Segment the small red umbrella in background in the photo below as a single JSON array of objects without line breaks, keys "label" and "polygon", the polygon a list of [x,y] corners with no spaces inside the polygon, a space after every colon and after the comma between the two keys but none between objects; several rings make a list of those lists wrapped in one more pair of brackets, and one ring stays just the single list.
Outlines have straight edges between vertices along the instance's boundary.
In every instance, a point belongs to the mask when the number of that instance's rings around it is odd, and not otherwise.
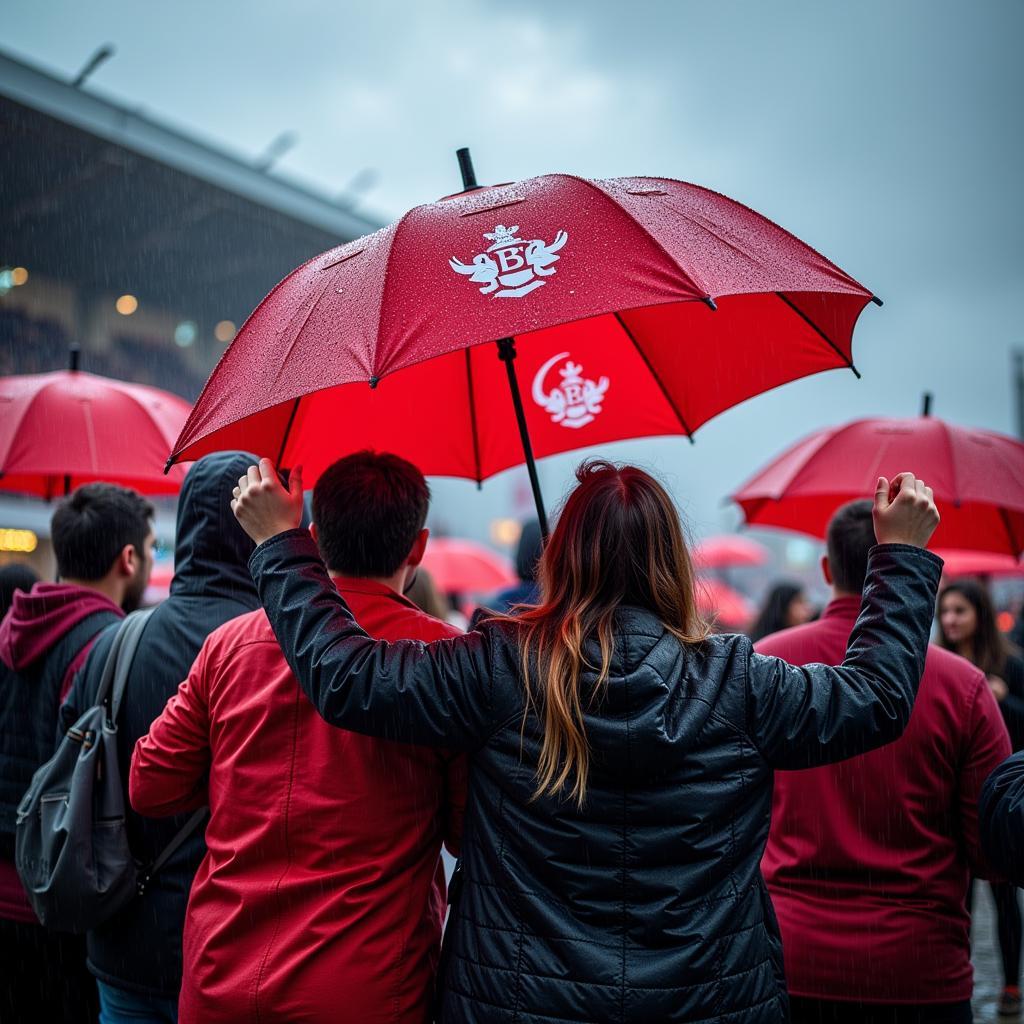
[{"label": "small red umbrella in background", "polygon": [[695,596],[698,610],[702,616],[719,628],[742,630],[749,626],[756,616],[756,609],[752,602],[741,593],[720,580],[709,577],[699,577],[695,583]]},{"label": "small red umbrella in background", "polygon": [[185,477],[184,466],[176,466],[165,476],[163,471],[166,453],[191,411],[190,405],[176,395],[157,389],[79,371],[77,346],[71,350],[71,370],[0,378],[0,490],[34,495],[49,500],[87,482],[102,481],[128,486],[148,495],[177,494]]},{"label": "small red umbrella in background", "polygon": [[997,576],[1007,577],[1024,575],[1024,564],[1010,555],[984,551],[948,549],[937,549],[935,553],[944,560],[943,572],[948,577],[978,576],[982,577]]},{"label": "small red umbrella in background", "polygon": [[911,470],[933,489],[942,520],[932,539],[932,547],[1005,553],[1016,559],[1024,549],[1024,444],[1008,436],[984,430],[959,427],[929,415],[929,401],[926,396],[925,416],[905,419],[864,419],[814,433],[782,453],[731,496],[742,509],[747,523],[786,528],[823,538],[831,515],[846,501],[873,497],[877,478]]},{"label": "small red umbrella in background", "polygon": [[750,566],[762,566],[770,560],[770,552],[765,546],[751,539],[735,534],[725,534],[707,538],[696,544],[692,551],[692,557],[695,567],[699,570],[728,568]]},{"label": "small red umbrella in background", "polygon": [[464,593],[481,594],[490,593],[516,583],[518,578],[510,560],[487,547],[474,541],[454,538],[431,537],[428,541],[422,564],[429,573],[438,589],[443,593],[454,594]]},{"label": "small red umbrella in background", "polygon": [[342,453],[368,447],[399,453],[427,473],[481,480],[526,461],[542,528],[546,523],[534,458],[627,438],[692,432],[725,409],[786,382],[831,368],[852,367],[852,329],[872,293],[801,241],[747,207],[700,186],[663,178],[639,177],[593,180],[557,174],[481,189],[464,150],[460,154],[466,191],[414,209],[387,228],[316,257],[282,280],[247,320],[215,369],[172,451],[169,464],[220,449],[251,450],[286,468],[302,463],[309,484]]}]

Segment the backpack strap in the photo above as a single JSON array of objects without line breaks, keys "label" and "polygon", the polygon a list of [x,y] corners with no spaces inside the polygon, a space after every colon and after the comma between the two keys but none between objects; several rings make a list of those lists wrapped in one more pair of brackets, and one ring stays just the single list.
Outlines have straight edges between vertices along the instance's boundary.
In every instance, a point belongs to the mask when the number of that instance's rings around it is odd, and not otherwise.
[{"label": "backpack strap", "polygon": [[107,655],[97,693],[95,704],[108,704],[108,695],[112,692],[107,720],[111,724],[116,722],[122,701],[129,673],[139,641],[152,613],[153,608],[140,612],[133,612],[120,623]]},{"label": "backpack strap", "polygon": [[205,806],[195,811],[192,815],[147,868],[139,871],[137,878],[137,891],[139,896],[144,895],[151,880],[176,851],[207,817],[208,810]]}]

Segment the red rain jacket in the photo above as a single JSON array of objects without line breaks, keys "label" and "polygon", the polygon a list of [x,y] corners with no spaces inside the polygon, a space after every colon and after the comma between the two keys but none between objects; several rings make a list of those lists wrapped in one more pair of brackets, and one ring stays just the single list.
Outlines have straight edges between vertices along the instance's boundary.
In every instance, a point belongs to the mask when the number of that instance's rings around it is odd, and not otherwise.
[{"label": "red rain jacket", "polygon": [[[184,973],[179,1009],[182,1024],[253,1021],[421,1024],[427,1020],[445,907],[445,883],[439,856],[442,841],[457,847],[465,798],[465,765],[441,751],[385,742],[332,727],[320,719],[289,670],[262,609],[229,622],[209,635],[188,677],[135,749],[130,776],[131,804],[142,814],[169,815],[210,803],[207,850],[192,887],[183,935]],[[339,579],[336,583],[362,626],[376,638],[432,640],[456,635],[457,630],[430,617],[388,587],[367,580]]]},{"label": "red rain jacket", "polygon": [[[970,873],[987,876],[979,845],[976,803],[985,778],[1011,751],[1005,725],[983,674],[962,658],[931,646],[909,726],[900,739],[875,751],[826,767],[775,774],[771,834],[761,865],[782,930],[787,982],[791,995],[827,1000],[893,1003],[949,1003],[971,998],[973,981],[965,900]],[[862,602],[858,596],[832,600],[819,621],[766,637],[755,648],[795,664],[840,664]]]}]

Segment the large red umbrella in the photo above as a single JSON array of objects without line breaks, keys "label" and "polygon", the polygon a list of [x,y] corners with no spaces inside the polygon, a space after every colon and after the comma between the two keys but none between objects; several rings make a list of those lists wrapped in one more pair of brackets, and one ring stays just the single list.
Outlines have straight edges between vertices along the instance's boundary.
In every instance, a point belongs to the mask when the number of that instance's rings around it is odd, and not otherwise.
[{"label": "large red umbrella", "polygon": [[177,396],[155,388],[124,382],[74,370],[0,378],[0,490],[30,494],[50,499],[85,483],[100,480],[129,486],[149,495],[178,493],[184,478],[184,467],[176,466],[165,476],[163,470],[167,451],[191,412],[189,404]]},{"label": "large red umbrella", "polygon": [[788,232],[741,204],[697,185],[650,177],[587,180],[569,175],[548,175],[510,184],[467,191],[414,209],[389,227],[313,258],[282,281],[253,312],[216,367],[173,450],[171,462],[229,447],[253,451],[287,467],[301,463],[310,482],[340,454],[367,446],[398,453],[430,473],[481,480],[525,460],[542,514],[533,458],[634,436],[687,434],[730,406],[790,380],[835,367],[852,367],[852,331],[872,292]]},{"label": "large red umbrella", "polygon": [[695,567],[699,569],[719,569],[749,566],[758,566],[766,564],[770,558],[770,552],[765,546],[751,539],[735,534],[725,534],[704,539],[694,546],[692,556]]},{"label": "large red umbrella", "polygon": [[820,431],[803,439],[769,463],[731,497],[740,505],[749,524],[779,526],[823,538],[831,515],[846,501],[873,496],[878,475],[892,477],[902,471],[913,471],[933,488],[942,520],[932,539],[932,547],[1003,552],[1016,558],[1024,548],[1024,444],[1008,436],[988,431],[959,427],[929,416],[906,419],[865,419]]},{"label": "large red umbrella", "polygon": [[514,584],[518,579],[513,566],[509,560],[481,544],[469,540],[431,537],[428,542],[422,564],[430,574],[439,590],[446,593],[489,593]]}]

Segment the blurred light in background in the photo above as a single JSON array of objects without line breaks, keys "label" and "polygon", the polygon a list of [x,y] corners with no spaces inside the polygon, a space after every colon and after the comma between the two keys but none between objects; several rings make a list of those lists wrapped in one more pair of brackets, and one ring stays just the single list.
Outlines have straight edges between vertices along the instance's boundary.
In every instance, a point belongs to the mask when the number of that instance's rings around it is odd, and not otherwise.
[{"label": "blurred light in background", "polygon": [[516,544],[519,539],[522,530],[521,525],[517,520],[508,518],[501,518],[490,521],[490,537],[493,542],[500,545],[509,546]]},{"label": "blurred light in background", "polygon": [[999,630],[1004,633],[1009,633],[1013,630],[1015,623],[1014,615],[1010,612],[1005,610],[998,613],[997,618],[997,625]]},{"label": "blurred light in background", "polygon": [[131,315],[138,309],[138,300],[133,294],[124,294],[117,299],[115,303],[115,308],[120,315],[127,316]]},{"label": "blurred light in background", "polygon": [[231,320],[222,320],[215,325],[214,332],[215,338],[222,343],[228,343],[233,339],[236,333],[236,326]]},{"label": "blurred light in background", "polygon": [[192,346],[196,340],[198,333],[197,325],[191,321],[182,321],[176,327],[174,331],[174,341],[180,347],[184,348]]},{"label": "blurred light in background", "polygon": [[792,568],[806,569],[812,567],[816,562],[819,548],[814,542],[800,538],[795,538],[787,541],[785,548],[785,557],[787,565]]},{"label": "blurred light in background", "polygon": [[30,553],[36,550],[38,543],[38,537],[33,531],[26,529],[0,528],[0,552]]},{"label": "blurred light in background", "polygon": [[4,294],[14,287],[13,272],[9,269],[4,269],[0,270],[0,295]]},{"label": "blurred light in background", "polygon": [[16,267],[10,272],[13,285],[17,287],[26,284],[29,277],[29,273],[27,269],[23,267]]}]

